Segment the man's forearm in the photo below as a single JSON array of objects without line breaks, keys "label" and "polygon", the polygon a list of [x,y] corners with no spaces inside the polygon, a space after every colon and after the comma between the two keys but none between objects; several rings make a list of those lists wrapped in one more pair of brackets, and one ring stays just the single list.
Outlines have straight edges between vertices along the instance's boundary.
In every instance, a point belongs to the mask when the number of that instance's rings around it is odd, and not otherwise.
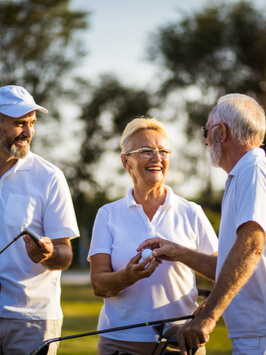
[{"label": "man's forearm", "polygon": [[[217,255],[212,254],[212,255],[201,253],[195,250],[184,247],[179,247],[179,249],[178,260],[205,277],[213,281],[215,280],[215,275],[217,260]],[[184,250],[180,252],[180,249]]]},{"label": "man's forearm", "polygon": [[217,321],[220,317],[231,301],[247,282],[252,275],[263,251],[265,238],[265,235],[262,229],[255,223],[249,222],[244,225],[243,228],[239,228],[237,235],[237,239],[234,245],[228,255],[220,272],[218,279],[210,297],[209,297],[203,312],[212,316]]},{"label": "man's forearm", "polygon": [[50,270],[65,270],[70,266],[73,256],[71,245],[65,244],[55,244],[53,250],[53,252],[50,258],[42,262],[43,266]]}]

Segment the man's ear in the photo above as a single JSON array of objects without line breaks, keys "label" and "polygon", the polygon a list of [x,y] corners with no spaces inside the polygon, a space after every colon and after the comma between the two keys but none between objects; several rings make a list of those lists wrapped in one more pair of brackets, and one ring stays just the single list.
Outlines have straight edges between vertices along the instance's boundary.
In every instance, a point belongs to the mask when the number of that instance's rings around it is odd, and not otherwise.
[{"label": "man's ear", "polygon": [[228,127],[222,122],[220,122],[220,126],[219,139],[221,143],[224,143],[228,138],[228,130],[227,132]]},{"label": "man's ear", "polygon": [[124,169],[128,171],[129,170],[128,163],[128,159],[127,155],[123,154],[121,154],[121,161],[124,168]]}]

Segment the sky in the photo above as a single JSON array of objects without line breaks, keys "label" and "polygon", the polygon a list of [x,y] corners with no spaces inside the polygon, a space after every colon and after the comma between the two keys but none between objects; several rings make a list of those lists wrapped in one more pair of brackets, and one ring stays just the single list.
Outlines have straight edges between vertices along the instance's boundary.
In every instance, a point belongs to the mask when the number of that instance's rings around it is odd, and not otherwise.
[{"label": "sky", "polygon": [[[90,23],[90,27],[87,32],[83,37],[89,53],[82,65],[82,73],[89,78],[96,78],[99,73],[112,72],[116,74],[126,83],[140,85],[145,85],[153,79],[158,69],[147,60],[147,46],[150,33],[169,22],[179,20],[185,15],[190,15],[194,12],[203,8],[205,4],[219,4],[220,0],[85,0],[71,0],[72,8],[91,12],[89,19]],[[253,0],[254,3],[266,9],[265,0]],[[229,3],[237,2],[239,0],[225,0]]]},{"label": "sky", "polygon": [[[92,12],[89,18],[90,27],[81,37],[89,53],[80,66],[79,72],[89,80],[96,80],[99,74],[110,73],[115,74],[122,83],[130,86],[134,86],[142,88],[149,87],[156,81],[156,75],[159,69],[147,60],[147,47],[150,33],[172,21],[181,20],[184,16],[189,15],[201,9],[207,4],[216,4],[221,2],[218,0],[85,0],[71,0],[71,5],[73,9],[88,11]],[[120,165],[120,161],[108,166],[112,160],[108,158],[107,160],[99,164],[99,180],[103,179],[103,176],[115,174],[116,168]],[[214,174],[215,183],[218,189],[223,187],[227,175],[219,169],[215,169]],[[182,182],[182,176],[181,171],[168,172],[172,174],[172,179]],[[265,0],[253,0],[257,5],[266,9]],[[124,183],[126,188],[131,185],[131,181],[129,177],[123,177],[126,179]],[[184,188],[184,195],[189,196],[189,191],[192,191],[188,184],[187,191]],[[108,169],[108,174],[102,174],[103,168]],[[235,2],[239,0],[225,0],[229,3]]]},{"label": "sky", "polygon": [[72,0],[72,6],[77,9],[91,12],[90,18],[90,27],[87,33],[83,37],[88,49],[89,53],[82,65],[82,73],[90,78],[96,78],[99,73],[115,73],[124,83],[140,86],[145,86],[151,82],[158,69],[147,60],[147,46],[150,33],[169,22],[181,18],[184,14],[188,14],[192,11],[201,7],[202,0],[96,0]]}]

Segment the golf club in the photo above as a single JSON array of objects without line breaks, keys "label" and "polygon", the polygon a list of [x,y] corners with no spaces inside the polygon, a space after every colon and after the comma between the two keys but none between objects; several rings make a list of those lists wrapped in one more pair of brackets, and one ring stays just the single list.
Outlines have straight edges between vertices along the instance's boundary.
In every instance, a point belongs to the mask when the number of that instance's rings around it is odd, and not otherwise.
[{"label": "golf club", "polygon": [[49,346],[51,343],[65,340],[70,339],[82,337],[93,335],[103,334],[104,333],[117,331],[134,328],[142,327],[146,326],[159,324],[161,323],[179,321],[189,319],[193,319],[195,315],[187,315],[187,316],[171,318],[160,320],[142,323],[135,324],[131,325],[112,328],[96,331],[84,333],[68,336],[55,338],[47,340],[42,343],[34,350],[29,354],[32,355],[47,355],[49,348]]},{"label": "golf club", "polygon": [[0,251],[0,255],[2,253],[11,245],[22,236],[26,234],[29,234],[32,238],[37,244],[40,248],[40,244],[39,246],[38,242],[41,238],[40,237],[37,233],[34,232],[29,229],[26,229],[24,230],[20,233],[7,245]]}]

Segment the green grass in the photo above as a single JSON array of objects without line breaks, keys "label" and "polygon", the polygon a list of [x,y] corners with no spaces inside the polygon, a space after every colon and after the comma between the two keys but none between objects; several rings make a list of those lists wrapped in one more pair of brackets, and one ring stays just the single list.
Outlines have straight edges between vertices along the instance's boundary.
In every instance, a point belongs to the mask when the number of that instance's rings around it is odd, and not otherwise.
[{"label": "green grass", "polygon": [[[97,329],[98,316],[103,303],[101,298],[95,297],[90,287],[88,286],[62,286],[62,305],[64,316],[64,320],[62,332],[62,336],[65,336],[94,331]],[[88,336],[80,338],[61,341],[58,352],[58,355],[95,355],[97,352],[97,336]]]},{"label": "green grass", "polygon": [[[102,306],[102,299],[94,296],[90,286],[62,286],[62,306],[64,314],[64,321],[63,325],[62,336],[66,336],[93,331],[97,329],[98,314]],[[97,355],[97,335],[80,338],[66,340],[60,342],[58,353],[58,355]],[[221,318],[211,336],[210,340],[207,345],[207,355],[227,355],[231,354],[231,345],[230,341],[227,337],[227,331]]]}]

